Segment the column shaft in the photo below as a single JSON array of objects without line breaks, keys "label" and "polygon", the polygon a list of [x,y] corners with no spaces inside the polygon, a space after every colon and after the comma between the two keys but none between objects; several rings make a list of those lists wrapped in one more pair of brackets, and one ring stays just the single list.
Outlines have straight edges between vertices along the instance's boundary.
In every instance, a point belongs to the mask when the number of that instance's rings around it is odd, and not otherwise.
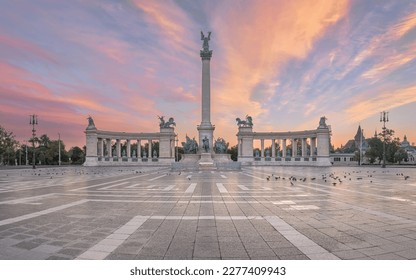
[{"label": "column shaft", "polygon": [[121,155],[121,143],[120,139],[117,139],[116,142],[116,153],[117,157],[119,157],[120,159]]},{"label": "column shaft", "polygon": [[127,157],[130,158],[131,156],[131,146],[130,139],[127,139]]},{"label": "column shaft", "polygon": [[113,156],[112,153],[112,147],[111,142],[112,140],[110,139],[106,139],[107,149],[107,155],[108,157],[112,157]]},{"label": "column shaft", "polygon": [[286,139],[282,139],[282,157],[285,158],[286,156]]},{"label": "column shaft", "polygon": [[301,151],[303,159],[305,156],[306,158],[306,139],[304,138],[302,138],[302,143],[301,141],[302,147],[302,151]]},{"label": "column shaft", "polygon": [[296,139],[292,139],[292,157],[296,157],[297,155],[297,143]]}]

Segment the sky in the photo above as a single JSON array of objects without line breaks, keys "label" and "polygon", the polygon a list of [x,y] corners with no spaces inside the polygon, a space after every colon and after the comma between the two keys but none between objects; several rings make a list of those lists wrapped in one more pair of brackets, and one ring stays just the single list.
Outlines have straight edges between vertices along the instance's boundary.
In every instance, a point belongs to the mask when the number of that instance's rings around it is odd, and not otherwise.
[{"label": "sky", "polygon": [[360,123],[366,137],[372,137],[375,131],[381,132],[380,111],[389,111],[388,128],[393,128],[400,139],[406,134],[410,143],[416,142],[416,1],[387,1],[267,0],[257,1],[249,0],[176,0],[151,1],[95,0],[0,0],[0,125],[16,134],[16,139],[22,142],[31,137],[30,114],[38,115],[37,135],[46,134],[52,139],[57,139],[59,133],[67,148],[85,145],[85,131],[88,115],[92,116],[97,129],[126,132],[155,132],[159,130],[158,116],[174,117],[180,141],[184,141],[185,135],[198,138],[197,126],[201,121],[201,60],[199,53],[202,47],[200,31],[212,31],[210,47],[213,51],[211,62],[211,122],[215,125],[214,138],[222,137],[232,145],[236,144],[237,125],[234,119],[252,115],[255,131],[293,131],[317,128],[320,117],[325,116],[332,131],[332,144],[338,147],[353,138]]}]

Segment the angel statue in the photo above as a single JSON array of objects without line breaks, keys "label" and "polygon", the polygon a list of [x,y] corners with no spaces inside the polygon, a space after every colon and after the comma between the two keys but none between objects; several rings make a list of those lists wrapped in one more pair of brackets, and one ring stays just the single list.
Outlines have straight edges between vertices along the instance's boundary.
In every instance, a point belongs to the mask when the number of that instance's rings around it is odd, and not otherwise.
[{"label": "angel statue", "polygon": [[210,39],[211,33],[212,32],[208,32],[208,36],[205,36],[201,30],[201,40],[203,40],[203,51],[208,52],[209,50],[209,43],[208,43]]}]

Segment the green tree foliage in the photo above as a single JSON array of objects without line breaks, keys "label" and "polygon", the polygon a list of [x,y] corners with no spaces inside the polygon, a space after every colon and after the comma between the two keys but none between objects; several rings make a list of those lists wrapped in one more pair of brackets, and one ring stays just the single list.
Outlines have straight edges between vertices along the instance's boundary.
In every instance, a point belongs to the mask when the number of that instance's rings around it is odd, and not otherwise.
[{"label": "green tree foliage", "polygon": [[0,165],[6,164],[7,165],[15,164],[16,148],[17,150],[18,142],[13,138],[15,138],[14,134],[11,132],[9,132],[1,126],[0,127]]},{"label": "green tree foliage", "polygon": [[[49,145],[48,149],[45,150],[45,164],[51,164],[55,165],[59,164],[59,140],[58,140],[49,141]],[[68,162],[69,158],[68,154],[65,150],[65,146],[61,139],[60,147],[61,151],[61,162]]]},{"label": "green tree foliage", "polygon": [[366,151],[365,155],[368,159],[371,164],[375,163],[378,158],[379,162],[380,163],[383,157],[383,142],[378,137],[374,137],[372,138],[367,140],[369,145],[369,149]]},{"label": "green tree foliage", "polygon": [[[400,148],[400,138],[394,138],[394,130],[390,129],[386,129],[385,139],[386,143],[385,142],[386,154],[386,161],[391,163],[400,162],[406,158],[400,158],[403,156],[402,152],[398,152]],[[365,155],[369,159],[370,163],[374,163],[378,160],[379,165],[383,159],[383,143],[384,137],[381,132],[377,137],[374,137],[368,140],[369,148]]]},{"label": "green tree foliage", "polygon": [[406,151],[404,149],[400,148],[399,148],[394,155],[395,162],[398,162],[399,164],[403,161],[407,161],[408,159],[408,155]]},{"label": "green tree foliage", "polygon": [[71,159],[71,163],[74,164],[83,164],[85,160],[85,154],[84,150],[76,146],[74,147],[73,147],[69,150],[68,155]]},{"label": "green tree foliage", "polygon": [[227,150],[228,155],[229,154],[231,154],[231,158],[233,161],[237,161],[238,157],[238,146],[236,145],[231,147]]},{"label": "green tree foliage", "polygon": [[51,141],[49,137],[45,134],[44,134],[40,136],[38,140],[40,146],[43,147],[48,148],[51,143]]}]

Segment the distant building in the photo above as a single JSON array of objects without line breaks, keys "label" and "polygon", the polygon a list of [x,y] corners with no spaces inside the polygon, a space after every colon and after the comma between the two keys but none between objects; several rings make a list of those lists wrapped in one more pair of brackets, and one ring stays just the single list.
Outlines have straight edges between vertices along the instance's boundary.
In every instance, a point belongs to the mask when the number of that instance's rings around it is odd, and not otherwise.
[{"label": "distant building", "polygon": [[363,156],[369,147],[369,145],[363,133],[361,126],[359,125],[357,132],[353,139],[348,140],[346,144],[337,149],[335,152],[330,155],[331,161],[334,165],[342,164],[343,165],[358,165],[358,158],[355,154],[361,150],[361,153]]},{"label": "distant building", "polygon": [[404,135],[404,140],[401,142],[400,147],[406,151],[408,155],[408,159],[407,162],[410,163],[415,163],[416,155],[416,148],[415,146],[411,146],[407,139],[407,137],[408,136]]}]

